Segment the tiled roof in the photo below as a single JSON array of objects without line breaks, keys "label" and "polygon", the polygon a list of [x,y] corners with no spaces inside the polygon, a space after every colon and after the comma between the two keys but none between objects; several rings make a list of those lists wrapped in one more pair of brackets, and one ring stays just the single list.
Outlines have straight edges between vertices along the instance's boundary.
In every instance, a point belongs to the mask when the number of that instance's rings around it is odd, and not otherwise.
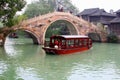
[{"label": "tiled roof", "polygon": [[118,17],[116,18],[109,22],[112,23],[120,23],[120,18]]},{"label": "tiled roof", "polygon": [[92,8],[90,9],[86,9],[77,15],[83,15],[96,16],[110,16],[115,17],[117,15],[113,14],[107,12],[103,9],[96,8]]},{"label": "tiled roof", "polygon": [[116,10],[116,13],[120,13],[120,8],[117,12]]},{"label": "tiled roof", "polygon": [[85,10],[78,14],[79,15],[90,15],[94,13],[100,9],[98,8],[93,8],[89,9],[83,9]]},{"label": "tiled roof", "polygon": [[91,16],[108,16],[115,17],[117,15],[109,13],[108,13],[103,9],[101,9],[95,13],[91,14]]},{"label": "tiled roof", "polygon": [[110,22],[108,21],[104,21],[106,20],[102,21],[104,20],[100,21],[101,23],[105,25],[110,24]]}]

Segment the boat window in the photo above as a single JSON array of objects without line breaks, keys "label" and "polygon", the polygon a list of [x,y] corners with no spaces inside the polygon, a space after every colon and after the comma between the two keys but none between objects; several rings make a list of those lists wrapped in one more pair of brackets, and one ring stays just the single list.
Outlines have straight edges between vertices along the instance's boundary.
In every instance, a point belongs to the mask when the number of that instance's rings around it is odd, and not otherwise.
[{"label": "boat window", "polygon": [[80,38],[79,40],[79,46],[83,45],[82,44],[82,40]]},{"label": "boat window", "polygon": [[70,40],[67,40],[66,45],[69,46],[70,46]]},{"label": "boat window", "polygon": [[74,40],[70,40],[70,45],[74,45]]},{"label": "boat window", "polygon": [[85,40],[84,38],[83,45],[86,46],[87,42],[86,38]]},{"label": "boat window", "polygon": [[65,40],[62,40],[62,45],[65,45]]},{"label": "boat window", "polygon": [[70,40],[67,40],[67,44],[70,45]]},{"label": "boat window", "polygon": [[69,47],[70,45],[70,40],[67,40],[66,43],[66,47]]},{"label": "boat window", "polygon": [[54,39],[52,39],[52,43],[54,43]]},{"label": "boat window", "polygon": [[67,48],[68,46],[69,48],[74,46],[74,40],[73,39],[71,40],[67,40],[66,44]]},{"label": "boat window", "polygon": [[74,42],[74,44],[77,48],[79,45],[79,39],[75,39]]}]

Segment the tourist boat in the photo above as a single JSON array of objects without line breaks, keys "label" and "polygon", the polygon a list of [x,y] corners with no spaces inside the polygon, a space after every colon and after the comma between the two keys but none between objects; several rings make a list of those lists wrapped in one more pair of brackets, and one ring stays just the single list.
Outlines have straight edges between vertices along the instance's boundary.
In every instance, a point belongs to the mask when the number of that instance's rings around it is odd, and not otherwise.
[{"label": "tourist boat", "polygon": [[9,38],[18,38],[18,35],[15,33],[11,33],[9,36]]},{"label": "tourist boat", "polygon": [[59,54],[57,55],[64,54],[68,54],[72,53],[79,52],[90,49],[92,46],[92,41],[88,36],[78,35],[54,35],[56,36],[51,36],[50,39],[50,41],[45,41],[44,46],[45,47],[41,47],[45,50],[46,53],[51,54]]}]

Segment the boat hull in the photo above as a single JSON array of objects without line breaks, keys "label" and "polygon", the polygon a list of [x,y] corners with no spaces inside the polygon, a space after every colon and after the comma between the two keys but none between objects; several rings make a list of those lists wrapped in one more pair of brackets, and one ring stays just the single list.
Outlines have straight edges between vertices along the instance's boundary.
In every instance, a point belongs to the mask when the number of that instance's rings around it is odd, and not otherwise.
[{"label": "boat hull", "polygon": [[43,47],[43,48],[47,54],[59,54],[57,55],[66,54],[71,54],[72,53],[84,51],[90,49],[87,47],[76,48],[66,49],[57,49],[53,48]]}]

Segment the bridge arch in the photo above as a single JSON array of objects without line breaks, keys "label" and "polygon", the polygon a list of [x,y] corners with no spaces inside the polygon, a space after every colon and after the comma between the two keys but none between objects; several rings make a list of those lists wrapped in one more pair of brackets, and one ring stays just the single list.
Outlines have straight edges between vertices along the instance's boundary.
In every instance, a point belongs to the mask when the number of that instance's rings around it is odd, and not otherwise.
[{"label": "bridge arch", "polygon": [[70,35],[79,35],[79,32],[75,24],[68,18],[69,19],[63,18],[58,19],[60,18],[56,19],[52,21],[50,21],[50,24],[46,25],[46,26],[43,36],[43,42],[45,39],[45,37],[47,29],[53,24],[58,21],[60,21],[68,25],[68,28],[70,32]]},{"label": "bridge arch", "polygon": [[[48,25],[47,24],[45,31],[43,35],[44,35],[43,38],[45,38],[45,36],[46,32],[51,25],[57,23],[58,21],[62,23],[65,23],[66,24],[69,31],[70,31],[70,35],[78,35],[79,34],[77,29],[75,25],[76,24],[74,24],[69,21],[65,19],[57,19],[53,21]],[[59,27],[59,26],[58,25],[58,27]]]},{"label": "bridge arch", "polygon": [[33,32],[26,30],[24,31],[27,32],[29,34],[30,34],[34,44],[39,44],[40,43],[39,38],[36,34],[33,34]]},{"label": "bridge arch", "polygon": [[[10,32],[5,36],[7,37],[8,36],[12,33],[18,31],[23,31],[30,35],[30,37],[33,41],[34,44],[39,44],[40,43],[38,35],[36,34],[32,31],[28,29],[20,28],[16,28],[11,32]],[[6,39],[5,40],[6,42]]]}]

